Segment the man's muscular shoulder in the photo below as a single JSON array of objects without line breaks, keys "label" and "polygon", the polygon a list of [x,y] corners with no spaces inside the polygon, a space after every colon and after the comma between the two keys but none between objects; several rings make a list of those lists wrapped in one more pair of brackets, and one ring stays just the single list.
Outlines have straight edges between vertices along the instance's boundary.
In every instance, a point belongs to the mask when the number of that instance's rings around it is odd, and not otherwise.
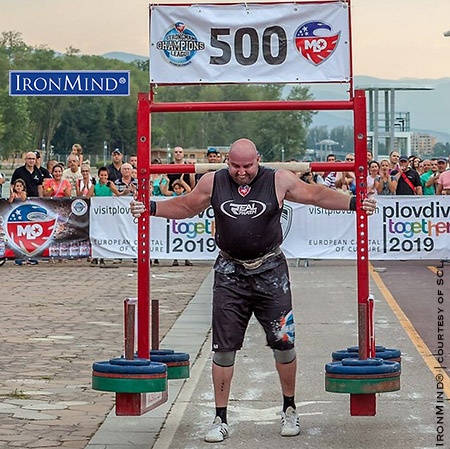
[{"label": "man's muscular shoulder", "polygon": [[277,170],[275,173],[275,186],[278,198],[280,202],[286,198],[287,193],[297,188],[300,180],[291,172],[287,170]]},{"label": "man's muscular shoulder", "polygon": [[214,172],[208,172],[203,175],[199,180],[197,184],[190,194],[190,195],[194,194],[194,196],[203,196],[203,200],[206,197],[210,198],[212,194],[215,174]]}]

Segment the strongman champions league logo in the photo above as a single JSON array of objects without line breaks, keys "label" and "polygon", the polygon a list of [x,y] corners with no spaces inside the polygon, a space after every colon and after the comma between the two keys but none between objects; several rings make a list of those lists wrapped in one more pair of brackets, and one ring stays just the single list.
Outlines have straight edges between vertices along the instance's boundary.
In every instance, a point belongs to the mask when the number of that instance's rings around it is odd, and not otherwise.
[{"label": "strongman champions league logo", "polygon": [[13,248],[28,256],[32,256],[44,250],[50,244],[56,229],[57,218],[51,215],[48,210],[41,206],[34,204],[25,204],[14,208],[7,218],[6,225],[6,232],[9,245]]},{"label": "strongman champions league logo", "polygon": [[326,23],[319,21],[310,21],[304,23],[298,27],[295,33],[294,42],[296,48],[305,59],[314,65],[317,66],[321,64],[331,56],[337,47],[340,35],[340,32],[332,34],[332,27]]},{"label": "strongman champions league logo", "polygon": [[[302,23],[296,30],[294,34],[294,47],[307,61],[316,66],[321,64],[331,57],[338,45],[341,32],[334,32],[331,26],[327,23],[317,20]],[[206,46],[205,42],[199,41],[195,33],[187,27],[185,23],[181,21],[177,21],[156,44],[156,49],[162,51],[167,60],[173,65],[181,67],[189,64],[199,51],[205,50]]]},{"label": "strongman champions league logo", "polygon": [[162,50],[169,62],[177,66],[184,66],[190,63],[198,51],[204,50],[206,46],[204,42],[199,42],[196,35],[191,30],[187,28],[184,22],[178,21],[174,25],[164,36],[162,40],[158,41],[156,45],[157,50]]}]

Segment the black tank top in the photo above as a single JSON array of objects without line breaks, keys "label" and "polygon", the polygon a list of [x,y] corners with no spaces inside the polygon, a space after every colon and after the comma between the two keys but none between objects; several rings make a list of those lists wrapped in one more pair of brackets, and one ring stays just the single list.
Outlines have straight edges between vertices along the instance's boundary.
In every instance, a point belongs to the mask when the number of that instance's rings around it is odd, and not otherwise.
[{"label": "black tank top", "polygon": [[264,255],[280,246],[282,242],[282,230],[280,220],[282,210],[279,206],[275,188],[275,171],[261,166],[257,175],[249,186],[239,186],[230,176],[227,169],[223,169],[215,173],[211,203],[214,210],[216,228],[215,237],[218,247],[232,257],[241,260],[252,260]]}]

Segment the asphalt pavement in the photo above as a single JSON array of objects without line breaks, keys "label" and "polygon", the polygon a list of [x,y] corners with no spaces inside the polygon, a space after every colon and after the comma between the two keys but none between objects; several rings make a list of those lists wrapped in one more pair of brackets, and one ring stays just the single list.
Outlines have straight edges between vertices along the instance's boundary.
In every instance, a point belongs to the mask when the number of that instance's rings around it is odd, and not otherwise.
[{"label": "asphalt pavement", "polygon": [[[0,370],[0,448],[60,448],[83,449],[95,434],[114,404],[114,394],[95,391],[91,388],[92,363],[120,356],[124,349],[123,316],[123,299],[137,296],[137,265],[125,260],[120,265],[107,261],[107,268],[92,267],[84,260],[49,263],[42,260],[38,265],[15,266],[13,261],[7,261],[0,269],[0,347],[2,351]],[[154,268],[151,279],[152,298],[160,301],[160,336],[164,337],[194,296],[211,269],[211,262],[195,262],[193,267],[171,267],[171,261],[161,261],[161,266]]]},{"label": "asphalt pavement", "polygon": [[229,409],[230,438],[218,445],[203,442],[205,430],[215,416],[211,381],[210,318],[212,278],[211,263],[199,262],[192,267],[170,267],[169,261],[152,271],[153,294],[161,297],[161,346],[191,354],[191,374],[188,380],[169,380],[169,401],[141,417],[116,417],[113,406],[113,393],[94,392],[90,387],[90,367],[92,362],[117,356],[122,345],[122,299],[136,294],[136,279],[133,264],[125,263],[117,269],[103,270],[86,266],[86,262],[71,262],[34,266],[12,267],[10,262],[0,268],[1,316],[0,336],[4,353],[0,392],[0,447],[52,447],[100,449],[186,449],[218,447],[231,448],[285,448],[388,449],[450,447],[448,402],[437,379],[440,370],[432,370],[433,363],[424,359],[423,354],[380,289],[380,284],[371,279],[371,290],[375,298],[375,323],[377,344],[402,350],[401,387],[399,391],[377,395],[377,414],[373,417],[350,417],[349,394],[326,393],[324,367],[331,359],[331,352],[357,344],[356,263],[343,261],[311,261],[308,267],[290,260],[290,268],[297,328],[298,378],[296,401],[301,418],[301,433],[298,437],[282,438],[279,433],[281,394],[271,352],[266,346],[259,324],[252,319],[243,350],[238,353]]},{"label": "asphalt pavement", "polygon": [[[213,446],[267,449],[275,447],[286,448],[304,447],[321,449],[430,448],[444,442],[448,419],[447,402],[443,399],[436,380],[437,374],[432,372],[396,315],[379,289],[379,285],[371,280],[371,290],[376,300],[375,312],[377,344],[402,350],[401,390],[377,395],[377,414],[373,417],[350,417],[349,394],[326,393],[324,367],[331,359],[331,352],[357,344],[356,272],[354,263],[313,261],[306,267],[291,261],[291,275],[297,324],[298,370],[297,405],[301,418],[302,434],[292,438],[282,438],[279,434],[281,395],[271,352],[264,344],[264,336],[258,323],[253,320],[248,331],[244,349],[238,354],[229,407],[230,438],[215,446],[203,441],[204,433],[214,416],[214,405],[210,371],[211,359],[208,318],[210,311],[211,274],[207,277],[189,306],[172,328],[162,346],[171,347],[176,344],[177,350],[191,352],[194,361],[190,380],[169,382],[170,399],[167,404],[137,419],[117,417],[112,412],[88,445],[88,449],[123,449],[130,447],[161,449],[199,449]],[[441,417],[438,412],[445,404],[445,411]],[[192,345],[194,341],[198,348],[193,352]],[[199,326],[188,326],[196,322]]]}]

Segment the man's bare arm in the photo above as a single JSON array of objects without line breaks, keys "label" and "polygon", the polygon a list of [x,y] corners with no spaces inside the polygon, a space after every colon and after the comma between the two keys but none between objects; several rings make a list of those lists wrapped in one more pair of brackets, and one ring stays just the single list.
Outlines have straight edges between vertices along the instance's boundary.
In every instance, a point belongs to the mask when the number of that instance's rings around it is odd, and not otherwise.
[{"label": "man's bare arm", "polygon": [[[165,200],[156,202],[155,211],[155,216],[173,219],[182,219],[194,216],[206,209],[211,203],[211,197],[214,177],[214,173],[206,173],[199,181],[195,188],[188,194],[175,197]],[[134,200],[130,204],[131,213],[135,217],[139,217],[142,213],[145,207],[141,202]]]},{"label": "man's bare arm", "polygon": [[[291,172],[281,170],[276,173],[276,185],[277,193],[280,203],[285,199],[286,200],[304,204],[310,204],[327,209],[334,210],[350,210],[351,196],[342,193],[320,185],[314,184],[308,184],[300,180]],[[367,213],[372,214],[376,207],[376,201],[372,199],[366,198],[363,202],[363,208]]]}]

